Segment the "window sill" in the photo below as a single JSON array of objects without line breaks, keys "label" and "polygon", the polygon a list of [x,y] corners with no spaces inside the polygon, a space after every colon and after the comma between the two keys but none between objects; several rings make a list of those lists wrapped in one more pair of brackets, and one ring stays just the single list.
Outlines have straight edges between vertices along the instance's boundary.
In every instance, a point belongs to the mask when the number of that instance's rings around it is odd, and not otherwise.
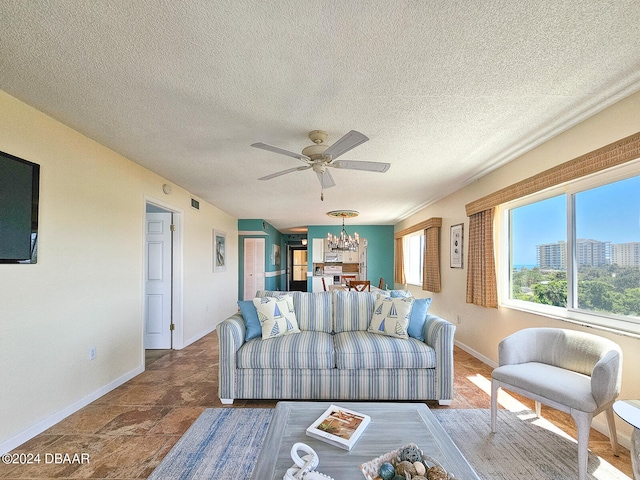
[{"label": "window sill", "polygon": [[609,332],[619,335],[640,339],[640,323],[602,316],[601,315],[579,312],[556,307],[538,304],[532,304],[528,302],[510,300],[501,302],[500,306],[506,308],[542,316],[553,319],[581,326]]}]

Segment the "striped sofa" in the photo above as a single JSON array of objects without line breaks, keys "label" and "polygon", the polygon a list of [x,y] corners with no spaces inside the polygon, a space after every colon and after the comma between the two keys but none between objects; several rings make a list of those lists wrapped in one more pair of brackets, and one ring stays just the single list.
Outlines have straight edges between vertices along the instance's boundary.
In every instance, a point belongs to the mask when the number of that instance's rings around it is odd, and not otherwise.
[{"label": "striped sofa", "polygon": [[[424,327],[424,343],[414,338],[402,339],[366,332],[374,307],[377,294],[365,292],[334,291],[313,293],[292,292],[296,317],[301,332],[270,339],[254,338],[245,342],[245,325],[240,311],[217,325],[219,340],[219,396],[222,404],[231,404],[236,399],[384,400],[436,400],[443,405],[451,404],[453,396],[453,349],[455,325],[434,315],[428,315]],[[286,292],[259,291],[257,297],[281,295]]]}]

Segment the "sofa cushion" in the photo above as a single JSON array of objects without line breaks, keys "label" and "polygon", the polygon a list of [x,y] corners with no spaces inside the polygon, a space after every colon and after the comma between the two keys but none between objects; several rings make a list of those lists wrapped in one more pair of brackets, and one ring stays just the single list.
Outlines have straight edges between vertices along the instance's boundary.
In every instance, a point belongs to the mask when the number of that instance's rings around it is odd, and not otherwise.
[{"label": "sofa cushion", "polygon": [[412,293],[408,290],[391,290],[384,292],[389,296],[392,298],[411,297]]},{"label": "sofa cushion", "polygon": [[293,299],[291,295],[283,295],[276,297],[265,297],[257,298],[253,300],[262,329],[262,339],[272,338],[295,333],[300,333],[297,322],[293,305]]},{"label": "sofa cushion", "polygon": [[266,368],[291,369],[301,368],[320,369],[329,369],[335,367],[332,335],[323,332],[303,331],[295,335],[286,335],[271,339],[256,338],[247,342],[237,351],[236,358],[237,368],[262,369]]},{"label": "sofa cushion", "polygon": [[515,365],[503,365],[493,370],[492,377],[499,381],[541,396],[577,410],[588,412],[595,410],[597,406],[592,394],[591,385],[591,377],[577,372],[538,362],[529,362]]},{"label": "sofa cushion", "polygon": [[258,291],[256,297],[272,297],[285,294],[289,294],[293,296],[294,309],[300,330],[305,331],[315,331],[331,333],[333,328],[332,319],[332,305],[331,292],[315,292],[317,293],[295,291],[291,292],[265,291]]},{"label": "sofa cushion", "polygon": [[334,313],[334,332],[338,333],[350,331],[366,331],[368,327],[373,314],[377,294],[369,292],[343,291],[333,291]]},{"label": "sofa cushion", "polygon": [[397,369],[436,368],[436,354],[433,348],[413,338],[403,339],[379,335],[363,331],[340,332],[333,336],[336,356],[336,364],[339,369]]},{"label": "sofa cushion", "polygon": [[376,301],[373,314],[367,331],[371,333],[396,337],[404,339],[409,338],[407,333],[412,307],[414,300],[412,297],[397,298],[386,297],[380,294]]}]

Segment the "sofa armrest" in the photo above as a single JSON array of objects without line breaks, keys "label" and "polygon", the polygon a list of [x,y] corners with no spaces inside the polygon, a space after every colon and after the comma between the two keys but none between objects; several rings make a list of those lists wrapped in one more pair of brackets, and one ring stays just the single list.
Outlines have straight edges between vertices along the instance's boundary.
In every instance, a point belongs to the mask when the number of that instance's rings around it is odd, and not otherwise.
[{"label": "sofa armrest", "polygon": [[242,315],[237,313],[218,324],[216,328],[219,341],[219,398],[232,401],[234,397],[235,387],[236,353],[241,346],[245,343],[246,327]]},{"label": "sofa armrest", "polygon": [[435,315],[428,314],[426,320],[423,331],[426,344],[434,348],[436,355],[436,379],[438,400],[449,400],[453,399],[454,368],[453,358],[455,325]]}]

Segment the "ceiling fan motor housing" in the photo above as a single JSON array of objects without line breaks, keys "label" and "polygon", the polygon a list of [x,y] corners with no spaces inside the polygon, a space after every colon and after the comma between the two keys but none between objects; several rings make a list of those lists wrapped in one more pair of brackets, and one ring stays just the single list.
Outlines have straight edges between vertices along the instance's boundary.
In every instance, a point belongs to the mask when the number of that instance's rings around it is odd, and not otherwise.
[{"label": "ceiling fan motor housing", "polygon": [[329,147],[327,145],[317,144],[318,145],[313,145],[306,147],[302,150],[302,154],[310,158],[315,161],[316,160],[323,160],[325,150]]},{"label": "ceiling fan motor housing", "polygon": [[325,142],[328,136],[327,132],[322,130],[314,130],[310,132],[309,131],[308,137],[316,144],[320,144]]}]

